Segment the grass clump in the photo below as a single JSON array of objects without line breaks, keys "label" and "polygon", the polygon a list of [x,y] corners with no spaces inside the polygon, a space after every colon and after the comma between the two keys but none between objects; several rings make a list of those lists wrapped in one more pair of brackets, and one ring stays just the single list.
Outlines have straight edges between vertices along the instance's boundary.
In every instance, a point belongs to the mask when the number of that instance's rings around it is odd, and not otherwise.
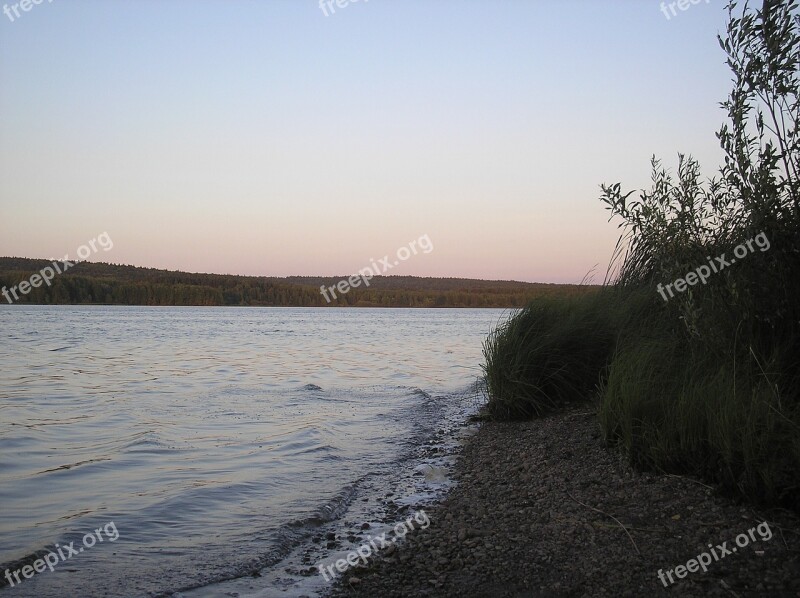
[{"label": "grass clump", "polygon": [[[500,419],[522,419],[543,414],[557,406],[583,399],[599,380],[599,373],[607,363],[614,344],[615,328],[609,309],[610,293],[598,292],[581,297],[561,298],[542,298],[535,300],[513,317],[495,329],[484,343],[486,362],[484,369],[489,395],[493,398],[486,407],[490,416]],[[601,313],[609,317],[598,317]]]},{"label": "grass clump", "polygon": [[[656,327],[636,332],[630,330],[620,339],[602,391],[599,414],[601,426],[609,443],[622,449],[634,464],[642,468],[675,473],[689,473],[717,483],[724,488],[760,501],[797,507],[797,491],[800,484],[800,412],[796,399],[781,391],[771,372],[781,371],[780,358],[787,356],[786,347],[778,348],[769,363],[759,363],[752,355],[750,361],[738,361],[735,351],[723,357],[704,350],[702,344],[689,342],[674,331]],[[670,321],[663,318],[662,326]]]}]

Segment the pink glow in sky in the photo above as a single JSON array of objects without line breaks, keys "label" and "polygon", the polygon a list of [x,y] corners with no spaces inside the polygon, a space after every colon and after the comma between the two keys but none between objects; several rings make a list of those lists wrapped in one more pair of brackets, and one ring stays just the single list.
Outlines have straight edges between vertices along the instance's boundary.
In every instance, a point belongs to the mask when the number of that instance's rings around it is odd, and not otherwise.
[{"label": "pink glow in sky", "polygon": [[62,256],[105,230],[114,239],[114,250],[97,258],[112,262],[190,271],[280,276],[349,274],[427,233],[436,250],[410,259],[390,273],[577,283],[594,267],[601,281],[619,233],[598,200],[600,183],[620,181],[629,188],[648,185],[650,156],[655,153],[674,166],[679,150],[696,155],[711,177],[720,159],[714,134],[724,118],[716,103],[726,95],[728,74],[715,38],[726,18],[721,4],[701,4],[667,21],[655,2],[375,2],[354,4],[325,18],[315,2],[94,2],[78,0],[41,5],[16,22],[0,22],[0,255],[35,257]]}]

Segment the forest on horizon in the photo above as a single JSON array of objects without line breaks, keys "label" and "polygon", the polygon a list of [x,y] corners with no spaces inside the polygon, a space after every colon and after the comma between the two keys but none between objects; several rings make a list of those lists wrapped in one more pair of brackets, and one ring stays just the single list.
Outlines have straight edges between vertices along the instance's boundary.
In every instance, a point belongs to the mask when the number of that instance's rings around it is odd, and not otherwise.
[{"label": "forest on horizon", "polygon": [[[347,277],[262,277],[180,272],[133,266],[83,262],[76,264],[54,278],[49,286],[43,284],[26,294],[17,293],[19,298],[12,303],[43,304],[91,304],[159,306],[265,306],[288,307],[382,307],[507,308],[522,307],[536,297],[577,295],[586,292],[594,287],[581,285],[404,276],[377,276],[369,281],[369,286],[353,288],[328,303],[319,290],[321,286],[331,287]],[[47,260],[1,257],[0,262],[0,289],[14,287],[53,263]],[[8,303],[8,298],[2,296],[0,303]]]}]

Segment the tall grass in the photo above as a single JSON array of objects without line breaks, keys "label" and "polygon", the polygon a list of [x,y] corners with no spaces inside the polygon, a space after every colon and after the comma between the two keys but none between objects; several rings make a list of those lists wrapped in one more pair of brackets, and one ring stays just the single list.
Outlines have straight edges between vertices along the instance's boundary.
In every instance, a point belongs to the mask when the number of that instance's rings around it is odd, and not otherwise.
[{"label": "tall grass", "polygon": [[582,399],[600,382],[600,372],[607,363],[614,345],[615,329],[608,294],[596,292],[581,297],[563,298],[540,298],[493,331],[484,344],[485,365],[484,369],[490,401],[487,406],[488,414],[497,419],[520,419],[541,415],[557,406]]},{"label": "tall grass", "polygon": [[718,483],[729,490],[766,502],[799,506],[797,500],[800,487],[800,411],[796,396],[783,392],[777,380],[789,348],[776,346],[772,356],[763,362],[751,355],[750,359],[740,359],[740,350],[722,356],[706,350],[702,343],[692,342],[669,328],[670,319],[663,318],[644,330],[629,329],[619,339],[601,395],[599,417],[606,439],[623,450],[635,465],[645,468],[678,473],[690,473]]},{"label": "tall grass", "polygon": [[[486,410],[497,419],[537,416],[562,404],[597,394],[600,423],[608,443],[622,449],[636,466],[665,471],[692,473],[757,500],[800,507],[800,260],[800,23],[797,0],[770,0],[759,11],[730,3],[727,35],[719,41],[734,75],[732,91],[724,104],[729,122],[717,133],[726,158],[718,179],[701,180],[699,163],[681,155],[675,177],[653,157],[652,188],[637,195],[622,192],[620,184],[604,185],[602,199],[624,230],[616,258],[611,264],[616,278],[599,292],[567,301],[537,301],[497,329],[484,344],[486,378],[490,397]],[[769,249],[754,251],[708,279],[664,301],[656,290],[720,256],[732,257],[734,248],[762,234],[769,240]]]}]

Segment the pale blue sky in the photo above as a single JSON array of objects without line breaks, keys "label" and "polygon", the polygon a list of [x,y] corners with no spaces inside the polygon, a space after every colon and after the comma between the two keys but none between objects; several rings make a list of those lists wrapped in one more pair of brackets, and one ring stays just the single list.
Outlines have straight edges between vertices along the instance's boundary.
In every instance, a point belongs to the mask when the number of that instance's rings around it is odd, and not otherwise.
[{"label": "pale blue sky", "polygon": [[667,21],[657,1],[361,0],[326,17],[314,0],[46,0],[13,21],[0,14],[0,256],[60,257],[106,230],[114,241],[114,250],[91,259],[173,269],[258,275],[349,274],[427,233],[435,246],[431,254],[414,256],[391,273],[577,282],[597,263],[601,279],[618,233],[598,200],[600,183],[620,181],[630,188],[649,184],[649,157],[655,152],[673,167],[679,150],[697,156],[710,177],[722,157],[714,134],[725,117],[718,105],[727,92],[730,76],[715,37],[727,20],[720,0],[701,1]]}]

